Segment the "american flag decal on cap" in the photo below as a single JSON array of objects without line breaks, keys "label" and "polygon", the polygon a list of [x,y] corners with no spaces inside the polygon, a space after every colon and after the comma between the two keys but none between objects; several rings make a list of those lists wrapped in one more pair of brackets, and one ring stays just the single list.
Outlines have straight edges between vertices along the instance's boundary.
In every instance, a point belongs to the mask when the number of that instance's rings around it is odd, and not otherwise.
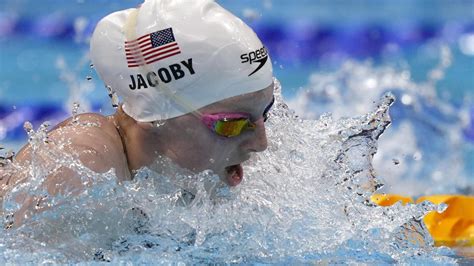
[{"label": "american flag decal on cap", "polygon": [[130,68],[153,63],[161,60],[181,53],[178,45],[173,34],[172,28],[169,28],[161,30],[148,34],[144,35],[134,40],[128,41],[125,42],[125,50],[128,67]]}]

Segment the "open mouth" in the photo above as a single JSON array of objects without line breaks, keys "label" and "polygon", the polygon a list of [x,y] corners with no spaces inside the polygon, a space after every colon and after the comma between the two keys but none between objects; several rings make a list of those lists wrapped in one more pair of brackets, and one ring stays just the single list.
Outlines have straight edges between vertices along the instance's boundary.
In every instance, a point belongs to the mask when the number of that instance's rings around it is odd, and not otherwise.
[{"label": "open mouth", "polygon": [[243,169],[240,163],[235,165],[232,165],[225,168],[227,175],[226,177],[227,183],[230,186],[236,186],[241,183],[241,182],[243,178]]}]

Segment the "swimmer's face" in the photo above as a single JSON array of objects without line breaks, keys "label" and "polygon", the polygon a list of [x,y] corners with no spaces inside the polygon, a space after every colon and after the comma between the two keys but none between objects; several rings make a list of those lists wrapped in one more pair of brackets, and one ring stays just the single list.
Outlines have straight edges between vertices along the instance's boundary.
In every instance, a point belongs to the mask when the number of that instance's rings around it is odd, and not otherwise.
[{"label": "swimmer's face", "polygon": [[239,185],[244,175],[241,163],[249,159],[252,153],[264,151],[267,147],[267,139],[265,131],[263,114],[266,108],[273,100],[273,84],[263,90],[230,98],[204,107],[199,110],[202,114],[210,114],[230,112],[242,112],[250,114],[250,120],[256,124],[255,129],[243,131],[240,135],[232,137],[223,137],[218,135],[207,127],[198,116],[191,114],[184,115],[167,121],[165,127],[163,134],[166,139],[166,144],[165,155],[173,160],[175,163],[196,173],[204,170],[209,169],[220,176],[222,180],[231,186]]}]

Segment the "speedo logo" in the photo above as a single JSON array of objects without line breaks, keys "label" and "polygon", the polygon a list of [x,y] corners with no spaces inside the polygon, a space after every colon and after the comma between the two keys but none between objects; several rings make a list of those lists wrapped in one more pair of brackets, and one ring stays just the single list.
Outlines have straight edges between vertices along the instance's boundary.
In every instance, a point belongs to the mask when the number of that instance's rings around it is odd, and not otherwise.
[{"label": "speedo logo", "polygon": [[254,63],[259,63],[259,64],[255,70],[247,76],[251,76],[263,67],[267,61],[268,57],[268,53],[267,49],[263,46],[262,48],[256,50],[249,53],[242,54],[240,57],[242,59],[241,63],[248,63],[251,65]]}]

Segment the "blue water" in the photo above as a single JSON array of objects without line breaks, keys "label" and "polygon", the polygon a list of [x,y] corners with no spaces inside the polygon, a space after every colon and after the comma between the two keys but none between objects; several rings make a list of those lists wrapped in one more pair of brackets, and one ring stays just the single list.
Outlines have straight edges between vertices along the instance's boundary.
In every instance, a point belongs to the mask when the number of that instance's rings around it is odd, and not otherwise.
[{"label": "blue water", "polygon": [[[201,204],[187,209],[172,209],[169,217],[161,217],[162,209],[170,210],[166,197],[176,192],[159,192],[160,205],[152,206],[140,194],[134,194],[133,183],[123,190],[108,183],[99,184],[95,194],[85,195],[57,212],[44,214],[45,221],[54,221],[53,217],[72,215],[79,205],[85,208],[84,217],[99,210],[87,207],[105,193],[107,206],[125,216],[133,205],[126,200],[123,207],[112,204],[117,198],[131,197],[150,213],[156,224],[175,231],[175,235],[165,234],[156,228],[148,235],[138,236],[116,229],[138,253],[123,252],[124,247],[117,239],[109,249],[100,246],[115,262],[124,261],[144,262],[157,259],[155,254],[163,254],[159,261],[260,263],[341,262],[390,263],[452,263],[453,251],[430,249],[429,237],[417,246],[394,249],[393,245],[403,245],[392,238],[398,227],[378,224],[376,216],[385,221],[391,217],[384,212],[353,203],[348,224],[345,216],[332,210],[348,204],[354,195],[346,191],[339,195],[339,188],[323,177],[329,175],[342,180],[344,173],[319,162],[329,160],[340,143],[335,143],[330,129],[363,128],[363,119],[355,118],[373,112],[383,95],[390,90],[397,99],[390,109],[392,124],[379,139],[362,142],[368,151],[379,146],[373,161],[365,162],[358,155],[362,150],[346,154],[348,160],[338,167],[360,167],[367,176],[374,175],[385,184],[381,191],[401,193],[412,196],[434,193],[451,193],[474,194],[474,41],[465,41],[474,36],[474,1],[367,1],[342,4],[334,1],[251,1],[219,1],[222,5],[244,18],[256,31],[271,52],[275,73],[282,85],[282,95],[300,118],[286,121],[287,128],[275,133],[271,150],[249,164],[255,177],[245,184],[219,207],[211,208],[205,192]],[[16,151],[27,139],[22,123],[29,119],[36,129],[46,119],[54,124],[70,114],[74,102],[80,103],[80,112],[93,111],[109,114],[113,112],[107,93],[89,62],[87,39],[99,18],[113,11],[136,5],[141,1],[23,1],[3,0],[0,4],[0,145]],[[26,245],[41,255],[22,260],[36,263],[46,260],[75,262],[91,258],[65,252],[69,244],[93,245],[101,241],[93,241],[102,233],[82,231],[95,225],[84,220],[76,223],[62,220],[58,224],[67,224],[63,236],[73,235],[68,244],[61,241],[61,234],[49,241],[41,240],[41,230],[52,230],[46,223],[32,224],[41,229],[33,230],[27,226],[17,231],[5,232],[1,245],[5,261],[17,261],[23,252],[14,246],[35,239],[37,245]],[[405,223],[413,212],[423,212],[412,206],[408,209],[398,206],[390,211],[401,217],[398,225]],[[215,226],[211,212],[226,213],[235,220],[221,220],[222,227]],[[309,176],[326,184],[315,184],[315,190],[297,182]],[[196,234],[202,226],[204,242],[196,244]],[[275,172],[279,159],[286,160],[286,167]],[[340,230],[334,229],[330,221],[339,219]],[[177,245],[185,252],[177,253],[168,249]],[[175,219],[181,219],[176,228],[168,228]],[[367,216],[356,223],[356,212]],[[294,183],[285,192],[287,177]],[[257,166],[269,172],[261,177]],[[318,148],[327,152],[322,154],[313,154]],[[247,257],[233,249],[248,251]],[[269,186],[266,182],[279,184],[280,188]],[[144,192],[153,192],[156,188],[146,187]],[[333,114],[315,121],[326,112]],[[114,195],[109,195],[110,186],[114,187]],[[314,122],[298,121],[306,117]],[[341,117],[354,117],[349,122]],[[323,198],[311,194],[327,194]],[[151,249],[142,249],[146,242]],[[304,228],[313,233],[306,236]],[[417,251],[423,255],[412,257]],[[189,240],[193,245],[182,245]],[[190,239],[181,239],[190,233]],[[265,158],[269,163],[258,162]],[[278,136],[287,131],[288,136]]]}]

